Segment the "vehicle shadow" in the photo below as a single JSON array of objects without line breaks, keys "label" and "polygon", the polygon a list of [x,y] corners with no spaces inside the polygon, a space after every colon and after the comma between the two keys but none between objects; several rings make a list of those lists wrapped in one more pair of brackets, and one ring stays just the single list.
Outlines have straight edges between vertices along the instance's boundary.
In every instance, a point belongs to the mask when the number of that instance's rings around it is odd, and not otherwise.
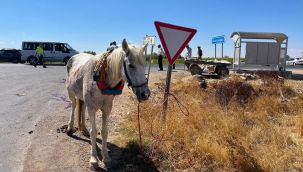
[{"label": "vehicle shadow", "polygon": [[291,78],[289,79],[294,80],[303,80],[303,74],[292,74]]},{"label": "vehicle shadow", "polygon": [[[46,64],[45,62],[46,66],[65,66],[65,64],[63,63],[50,63],[46,62]],[[25,65],[32,66],[31,64],[27,63],[23,64]],[[41,65],[43,64],[39,64],[37,65]]]},{"label": "vehicle shadow", "polygon": [[[109,155],[111,157],[112,161],[112,165],[113,167],[107,170],[103,169],[99,167],[96,171],[104,172],[102,171],[117,172],[128,171],[157,172],[159,171],[156,167],[154,163],[152,161],[148,161],[148,162],[139,156],[140,154],[140,150],[139,145],[133,142],[129,142],[127,146],[123,148],[111,143],[108,143]],[[90,144],[90,139],[86,137],[80,137],[76,135],[71,135],[70,137],[77,140],[85,142]],[[97,145],[98,157],[101,161],[102,159],[101,150]],[[95,140],[100,144],[102,144],[102,140],[98,138]]]}]

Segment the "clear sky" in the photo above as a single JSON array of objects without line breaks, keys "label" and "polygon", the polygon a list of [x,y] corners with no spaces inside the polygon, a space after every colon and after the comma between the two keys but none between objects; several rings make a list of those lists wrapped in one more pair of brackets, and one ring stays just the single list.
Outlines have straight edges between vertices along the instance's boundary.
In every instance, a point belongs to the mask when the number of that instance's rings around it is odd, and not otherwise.
[{"label": "clear sky", "polygon": [[193,55],[196,55],[196,48],[199,44],[204,51],[205,56],[214,56],[214,47],[211,43],[211,37],[219,35],[226,35],[227,40],[224,55],[233,56],[233,45],[229,35],[235,31],[283,32],[287,34],[289,38],[289,54],[292,56],[300,56],[303,49],[303,0],[194,0],[177,0],[173,1],[157,0],[119,0],[111,1],[91,0],[1,0],[0,5],[0,48],[21,48],[21,41],[54,41],[67,42],[75,49],[79,51],[90,50],[100,52],[104,50],[110,42],[115,40],[119,44],[125,37],[130,43],[142,44],[144,35],[157,35],[154,23],[156,20],[173,24],[195,28],[198,32],[190,43],[193,50]]}]

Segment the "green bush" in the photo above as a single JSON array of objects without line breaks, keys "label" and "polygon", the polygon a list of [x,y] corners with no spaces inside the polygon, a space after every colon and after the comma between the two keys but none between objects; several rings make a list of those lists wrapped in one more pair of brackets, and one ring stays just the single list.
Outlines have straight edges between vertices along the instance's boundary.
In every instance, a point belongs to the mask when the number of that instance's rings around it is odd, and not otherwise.
[{"label": "green bush", "polygon": [[95,55],[97,54],[93,51],[84,51],[84,53]]}]

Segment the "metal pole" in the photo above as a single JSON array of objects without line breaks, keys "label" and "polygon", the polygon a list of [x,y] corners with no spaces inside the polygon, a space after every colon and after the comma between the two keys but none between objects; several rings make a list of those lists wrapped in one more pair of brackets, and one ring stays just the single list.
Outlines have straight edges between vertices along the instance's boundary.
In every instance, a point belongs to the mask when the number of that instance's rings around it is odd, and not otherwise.
[{"label": "metal pole", "polygon": [[222,44],[222,59],[223,57],[223,42]]},{"label": "metal pole", "polygon": [[240,37],[239,47],[239,51],[238,64],[238,70],[240,70],[240,60],[241,54],[241,50],[242,44],[241,46],[242,42],[242,40]]},{"label": "metal pole", "polygon": [[278,60],[278,64],[277,68],[278,66],[278,70],[279,72],[280,65],[280,63],[282,67],[281,56],[281,43],[279,42],[277,42],[279,46],[279,51]]},{"label": "metal pole", "polygon": [[[286,70],[286,58],[288,47],[288,39],[287,37],[286,42],[285,52],[284,63],[283,67],[284,69],[284,73]],[[302,53],[303,55],[303,52]]]},{"label": "metal pole", "polygon": [[147,80],[149,81],[149,78],[151,66],[151,62],[153,54],[153,50],[154,46],[153,44],[151,48],[151,53],[149,61],[149,65],[148,72]]},{"label": "metal pole", "polygon": [[162,117],[162,121],[165,122],[166,120],[167,109],[168,103],[168,99],[170,92],[171,75],[172,71],[172,65],[169,64],[168,66],[167,77],[166,82],[166,86],[164,96],[163,111]]},{"label": "metal pole", "polygon": [[235,68],[235,60],[236,56],[235,58],[236,54],[236,43],[234,43],[234,50],[233,63],[233,71]]},{"label": "metal pole", "polygon": [[216,43],[215,45],[215,60],[216,58]]}]

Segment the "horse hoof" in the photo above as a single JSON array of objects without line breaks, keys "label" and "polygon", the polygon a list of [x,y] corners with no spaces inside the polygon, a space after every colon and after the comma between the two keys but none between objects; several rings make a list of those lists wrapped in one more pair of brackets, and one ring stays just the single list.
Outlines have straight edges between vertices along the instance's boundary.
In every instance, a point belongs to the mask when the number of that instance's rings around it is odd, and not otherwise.
[{"label": "horse hoof", "polygon": [[93,171],[97,171],[99,168],[98,163],[90,163],[90,169]]},{"label": "horse hoof", "polygon": [[83,129],[85,130],[81,130],[82,135],[88,137],[90,137],[90,135],[87,129]]},{"label": "horse hoof", "polygon": [[92,170],[97,170],[98,168],[98,161],[95,157],[91,157],[90,160],[90,166]]},{"label": "horse hoof", "polygon": [[103,161],[104,165],[106,169],[110,169],[112,166],[112,165],[111,161]]},{"label": "horse hoof", "polygon": [[67,129],[66,132],[66,134],[69,136],[73,136],[71,135],[75,132],[71,129]]}]

